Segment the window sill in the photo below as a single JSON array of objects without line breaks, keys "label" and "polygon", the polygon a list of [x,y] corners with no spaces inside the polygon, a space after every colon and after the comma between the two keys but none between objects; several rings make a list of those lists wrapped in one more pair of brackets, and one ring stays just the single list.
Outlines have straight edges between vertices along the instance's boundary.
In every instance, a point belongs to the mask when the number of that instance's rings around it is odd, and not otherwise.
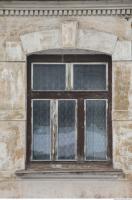
[{"label": "window sill", "polygon": [[120,179],[124,178],[124,174],[123,174],[122,170],[117,170],[113,169],[109,170],[91,170],[83,171],[85,170],[75,171],[76,170],[72,171],[69,170],[65,171],[41,171],[29,169],[25,170],[22,170],[16,171],[16,176],[25,179]]}]

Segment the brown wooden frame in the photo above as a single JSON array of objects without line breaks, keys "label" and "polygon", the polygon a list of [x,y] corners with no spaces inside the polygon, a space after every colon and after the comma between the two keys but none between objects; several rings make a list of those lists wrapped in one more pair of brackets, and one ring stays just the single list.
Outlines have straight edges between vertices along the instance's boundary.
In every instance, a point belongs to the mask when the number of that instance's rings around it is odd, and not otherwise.
[{"label": "brown wooden frame", "polygon": [[[33,54],[28,56],[27,57],[27,127],[26,162],[26,168],[32,168],[39,169],[48,170],[52,169],[53,165],[57,168],[57,164],[61,164],[61,169],[66,170],[64,169],[68,169],[75,170],[73,169],[83,170],[87,170],[91,166],[97,166],[101,168],[104,166],[112,166],[112,121],[111,117],[112,103],[112,60],[110,55],[102,54],[55,54],[57,55],[49,54]],[[44,99],[50,99],[54,98],[59,99],[77,99],[78,103],[78,112],[77,110],[78,124],[77,126],[78,130],[78,134],[77,149],[78,161],[34,161],[30,161],[31,151],[31,140],[32,142],[31,133],[31,100],[35,98]],[[43,63],[77,63],[100,62],[104,62],[108,63],[108,91],[60,91],[50,91],[52,92],[44,91],[45,92],[39,91],[31,91],[31,62]],[[108,99],[107,123],[108,131],[108,147],[107,151],[108,155],[108,161],[93,161],[95,162],[88,161],[84,161],[84,134],[84,98],[90,99],[94,98],[95,99]]]}]

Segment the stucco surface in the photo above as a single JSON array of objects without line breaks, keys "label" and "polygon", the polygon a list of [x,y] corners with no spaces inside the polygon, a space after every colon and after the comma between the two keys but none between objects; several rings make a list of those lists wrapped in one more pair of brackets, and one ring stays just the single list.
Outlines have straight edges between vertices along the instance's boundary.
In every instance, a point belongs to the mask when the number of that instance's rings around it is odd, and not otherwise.
[{"label": "stucco surface", "polygon": [[131,175],[132,167],[132,136],[131,131],[132,125],[131,121],[115,121],[117,122],[113,122],[113,149],[114,167],[117,168],[122,168],[125,173],[130,173]]},{"label": "stucco surface", "polygon": [[9,62],[0,62],[0,106],[0,120],[21,120],[25,119],[25,101],[26,83],[26,68],[25,63]]},{"label": "stucco surface", "polygon": [[25,160],[25,122],[19,121],[0,121],[0,161],[0,169],[1,173],[5,174],[9,172],[9,173],[13,173],[17,170],[15,169],[22,169],[24,168]]},{"label": "stucco surface", "polygon": [[[25,169],[25,163],[26,117],[26,58],[27,54],[45,49],[70,48],[77,48],[93,50],[108,53],[113,57],[112,77],[112,114],[113,146],[113,165],[115,169],[122,169],[130,178],[132,175],[132,64],[131,39],[132,41],[131,19],[127,20],[122,17],[117,16],[113,17],[100,17],[88,16],[68,17],[64,16],[60,17],[37,17],[33,16],[23,17],[8,16],[4,17],[0,16],[0,21],[0,106],[0,177],[7,175],[13,177],[15,171],[21,169]],[[132,183],[125,180],[104,180],[70,181],[60,180],[53,181],[9,180],[0,180],[0,197],[67,197],[115,197],[132,197]]]},{"label": "stucco surface", "polygon": [[114,60],[120,61],[119,60],[121,61],[122,60],[131,60],[131,56],[132,54],[131,49],[132,51],[131,41],[126,41],[128,40],[119,41],[118,39],[116,46],[115,44],[115,48],[112,58]]},{"label": "stucco surface", "polygon": [[52,180],[13,180],[7,181],[9,180],[3,180],[0,184],[0,197],[25,198],[116,198],[114,197],[123,198],[130,198],[132,194],[131,187],[132,187],[132,183],[130,181],[114,180],[69,180],[59,180],[56,179]]},{"label": "stucco surface", "polygon": [[113,82],[112,86],[113,92],[112,91],[113,97],[112,105],[113,116],[113,120],[131,120],[132,118],[132,62],[125,61],[127,62],[113,62],[113,75],[112,73],[113,78]]}]

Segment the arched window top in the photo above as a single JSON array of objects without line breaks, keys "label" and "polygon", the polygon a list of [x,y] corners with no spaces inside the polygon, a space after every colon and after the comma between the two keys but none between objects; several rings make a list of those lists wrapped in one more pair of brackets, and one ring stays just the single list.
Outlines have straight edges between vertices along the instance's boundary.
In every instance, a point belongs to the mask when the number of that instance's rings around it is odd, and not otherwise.
[{"label": "arched window top", "polygon": [[66,48],[68,49],[51,49],[35,52],[34,52],[28,55],[28,56],[33,55],[46,55],[44,54],[49,55],[70,55],[68,54],[72,55],[79,54],[84,55],[82,54],[87,55],[105,55],[110,56],[110,54],[108,54],[101,52],[92,50],[76,49],[70,49]]},{"label": "arched window top", "polygon": [[47,49],[49,50],[45,50],[32,53],[28,55],[27,54],[27,59],[28,63],[35,62],[39,61],[40,60],[44,62],[61,62],[59,63],[68,62],[66,63],[71,62],[69,63],[74,62],[107,62],[111,63],[111,56],[112,55],[101,52],[91,50],[75,49]]}]

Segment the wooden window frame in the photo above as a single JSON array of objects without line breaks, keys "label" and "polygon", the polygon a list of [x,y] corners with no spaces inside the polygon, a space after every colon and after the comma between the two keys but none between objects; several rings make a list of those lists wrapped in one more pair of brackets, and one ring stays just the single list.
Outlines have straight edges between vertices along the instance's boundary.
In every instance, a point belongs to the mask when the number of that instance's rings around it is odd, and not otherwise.
[{"label": "wooden window frame", "polygon": [[[27,57],[27,129],[26,152],[26,169],[31,168],[37,170],[60,170],[60,166],[62,171],[69,170],[73,170],[86,171],[91,168],[92,169],[102,169],[108,167],[112,167],[112,118],[111,114],[112,106],[112,60],[110,55],[102,54],[61,54],[57,55],[49,54],[33,54],[28,56]],[[77,117],[78,121],[77,126],[78,131],[77,148],[78,161],[30,161],[31,153],[31,140],[32,142],[31,133],[31,103],[32,99],[77,99],[78,106],[77,113]],[[59,63],[61,64],[66,63],[90,63],[108,63],[108,91],[43,91],[33,91],[31,88],[31,64],[34,63],[50,63],[48,64]],[[107,120],[108,139],[108,143],[107,154],[108,160],[104,161],[89,161],[84,160],[84,99],[108,99]]]}]

